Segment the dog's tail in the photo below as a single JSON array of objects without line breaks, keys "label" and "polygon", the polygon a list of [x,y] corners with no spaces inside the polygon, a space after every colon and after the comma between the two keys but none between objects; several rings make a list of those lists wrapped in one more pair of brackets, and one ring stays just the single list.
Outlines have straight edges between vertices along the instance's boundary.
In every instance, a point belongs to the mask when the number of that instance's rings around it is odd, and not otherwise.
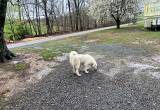
[{"label": "dog's tail", "polygon": [[75,51],[71,51],[69,56],[70,62],[70,64],[72,64],[74,59],[77,58],[75,56],[79,54]]},{"label": "dog's tail", "polygon": [[78,54],[76,51],[71,51],[70,54],[70,56],[74,56]]}]

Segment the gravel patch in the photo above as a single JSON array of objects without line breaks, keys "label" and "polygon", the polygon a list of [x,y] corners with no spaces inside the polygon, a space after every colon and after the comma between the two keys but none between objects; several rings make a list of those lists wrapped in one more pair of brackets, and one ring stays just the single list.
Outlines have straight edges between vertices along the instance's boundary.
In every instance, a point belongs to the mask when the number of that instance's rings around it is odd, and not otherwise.
[{"label": "gravel patch", "polygon": [[[141,48],[129,47],[121,45],[95,45],[93,48],[93,45],[89,47],[79,51],[80,52],[89,53],[95,57],[97,61],[100,69],[96,72],[92,72],[92,71],[88,74],[83,73],[82,77],[79,77],[72,73],[72,71],[68,61],[69,59],[61,60],[60,64],[55,67],[54,70],[41,81],[18,95],[11,98],[5,109],[8,110],[70,110],[158,110],[160,107],[160,89],[159,70],[160,64],[151,59],[153,55],[146,50]],[[138,72],[135,74],[136,70]]]}]

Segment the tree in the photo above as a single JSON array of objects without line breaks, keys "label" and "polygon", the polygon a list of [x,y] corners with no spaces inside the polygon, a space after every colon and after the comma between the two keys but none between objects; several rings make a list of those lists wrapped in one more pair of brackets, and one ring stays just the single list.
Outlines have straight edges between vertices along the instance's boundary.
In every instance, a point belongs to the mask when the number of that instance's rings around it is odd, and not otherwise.
[{"label": "tree", "polygon": [[74,30],[73,27],[72,15],[71,10],[71,5],[70,0],[68,0],[68,4],[69,14],[70,22],[71,30],[73,31]]},{"label": "tree", "polygon": [[13,56],[14,58],[14,54],[10,51],[9,50],[6,45],[4,38],[4,31],[3,33],[5,21],[6,16],[7,4],[8,0],[0,0],[0,62],[4,62],[6,58],[8,60],[12,59]]},{"label": "tree", "polygon": [[133,11],[137,11],[135,10],[137,5],[138,5],[137,2],[138,4],[137,0],[113,0],[113,1],[108,4],[110,4],[109,11],[111,16],[115,21],[117,25],[118,30],[120,27],[121,21],[124,17],[126,15],[129,13],[130,14],[135,12]]},{"label": "tree", "polygon": [[[76,15],[75,20],[76,30],[84,30],[83,29],[82,25],[82,21],[81,14],[82,8],[85,2],[85,0],[73,0],[75,9],[75,17]],[[79,28],[80,26],[80,29]]]},{"label": "tree", "polygon": [[38,34],[42,34],[41,27],[40,13],[40,8],[39,4],[40,4],[38,0],[34,0],[35,4],[35,8],[36,12],[35,11],[36,15],[36,19],[35,17],[36,21],[36,24],[38,32]]},{"label": "tree", "polygon": [[22,1],[18,0],[17,0],[18,8],[18,13],[20,22],[22,20],[21,15],[21,7],[20,2]]},{"label": "tree", "polygon": [[50,21],[48,15],[47,6],[48,0],[42,0],[43,7],[45,16],[46,24],[47,28],[47,32],[48,34],[53,32],[52,31],[52,30],[50,26]]},{"label": "tree", "polygon": [[[138,0],[99,0],[97,3],[96,0],[91,0],[91,4],[92,4],[94,5],[90,8],[91,12],[91,13],[98,14],[98,16],[104,16],[108,17],[108,15],[113,18],[116,24],[118,29],[120,28],[121,21],[126,18],[126,17],[128,14],[132,14],[137,11],[138,11],[138,2],[139,4]],[[93,10],[95,11],[92,11]]]}]

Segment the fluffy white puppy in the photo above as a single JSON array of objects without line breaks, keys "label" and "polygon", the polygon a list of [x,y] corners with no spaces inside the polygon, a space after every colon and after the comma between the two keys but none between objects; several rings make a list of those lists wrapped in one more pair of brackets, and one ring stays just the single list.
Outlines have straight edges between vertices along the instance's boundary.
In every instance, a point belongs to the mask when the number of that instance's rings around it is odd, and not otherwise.
[{"label": "fluffy white puppy", "polygon": [[71,51],[70,54],[69,58],[70,56],[70,63],[73,69],[73,72],[77,74],[78,76],[82,76],[81,75],[79,72],[80,66],[83,65],[84,65],[84,71],[85,73],[89,73],[88,70],[88,69],[93,68],[95,70],[97,70],[97,64],[95,59],[91,56],[87,54],[79,54],[75,51]]}]

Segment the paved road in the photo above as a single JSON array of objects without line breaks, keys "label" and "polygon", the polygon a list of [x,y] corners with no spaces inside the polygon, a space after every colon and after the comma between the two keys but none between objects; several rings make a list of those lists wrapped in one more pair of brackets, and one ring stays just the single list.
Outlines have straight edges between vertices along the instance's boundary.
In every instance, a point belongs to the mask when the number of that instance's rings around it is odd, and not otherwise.
[{"label": "paved road", "polygon": [[[96,44],[90,45],[86,48],[79,50],[79,52],[90,52],[97,60],[99,67],[99,72],[92,72],[89,74],[82,74],[82,77],[78,77],[72,73],[71,68],[67,60],[62,61],[53,71],[40,82],[28,89],[24,92],[14,97],[7,106],[5,110],[160,110],[160,77],[155,77],[157,72],[159,76],[160,65],[160,61],[159,63],[151,59],[152,53],[142,48],[130,47],[122,45],[104,45]],[[127,63],[122,62],[123,59]]]},{"label": "paved road", "polygon": [[[112,29],[116,27],[114,26],[109,26],[111,27],[107,27],[96,29],[85,31],[72,33],[70,34],[61,35],[53,36],[49,36],[49,37],[45,39],[37,40],[26,42],[18,43],[14,44],[10,44],[6,46],[11,49],[12,48],[20,47],[34,44],[46,42],[48,41],[61,39],[69,37],[74,36],[84,35],[90,33],[104,30],[108,29]],[[124,27],[129,25],[127,24],[123,24],[125,25],[121,25],[121,27]]]}]

